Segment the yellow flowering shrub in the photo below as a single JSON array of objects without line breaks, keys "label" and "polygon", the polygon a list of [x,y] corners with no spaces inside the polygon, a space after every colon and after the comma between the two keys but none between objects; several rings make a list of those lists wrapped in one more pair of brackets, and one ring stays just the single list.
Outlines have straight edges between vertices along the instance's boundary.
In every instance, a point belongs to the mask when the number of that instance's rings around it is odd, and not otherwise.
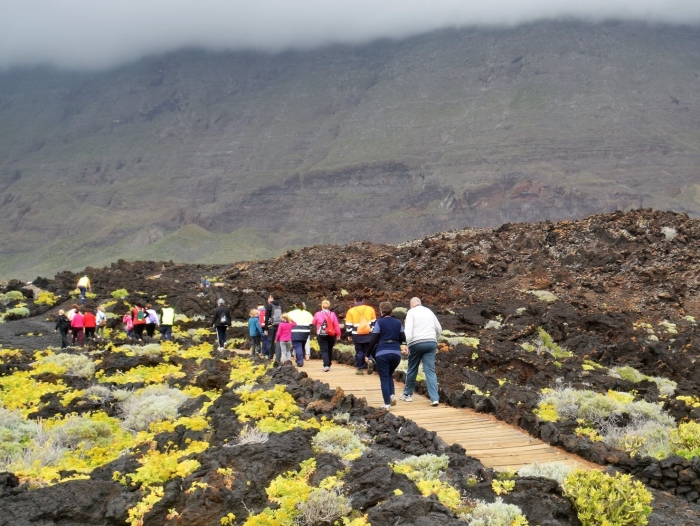
[{"label": "yellow flowering shrub", "polygon": [[199,462],[193,459],[181,460],[182,458],[195,453],[200,453],[208,448],[208,443],[201,441],[192,441],[185,450],[172,449],[166,452],[161,452],[155,449],[155,444],[152,444],[152,448],[137,461],[142,465],[134,473],[125,475],[124,481],[128,480],[134,484],[140,483],[147,486],[162,484],[178,476],[184,478],[191,474],[200,466]]},{"label": "yellow flowering shrub", "polygon": [[271,366],[266,364],[254,365],[252,360],[241,357],[235,357],[230,362],[232,369],[230,375],[230,382],[227,386],[229,388],[236,384],[247,384],[255,382],[259,378],[265,375]]},{"label": "yellow flowering shrub", "polygon": [[128,517],[126,522],[132,526],[143,526],[143,518],[145,514],[152,510],[153,506],[164,497],[164,488],[155,486],[157,487],[146,487],[144,496],[135,506],[128,510]]},{"label": "yellow flowering shrub", "polygon": [[99,372],[94,376],[102,383],[114,383],[120,385],[130,383],[138,383],[143,382],[147,384],[155,384],[166,383],[167,379],[172,378],[182,378],[186,376],[180,365],[167,364],[162,363],[155,366],[139,366],[130,370],[125,373],[119,373],[109,376]]},{"label": "yellow flowering shrub", "polygon": [[533,413],[538,416],[540,420],[548,422],[556,422],[559,418],[556,408],[553,404],[544,403],[540,403],[538,408],[533,409]]},{"label": "yellow flowering shrub", "polygon": [[196,359],[198,365],[204,358],[211,358],[212,350],[212,345],[209,343],[204,343],[191,347],[179,353],[180,357],[188,359]]},{"label": "yellow flowering shrub", "polygon": [[19,349],[0,349],[0,363],[6,363],[13,362],[23,357],[23,351]]},{"label": "yellow flowering shrub", "polygon": [[255,391],[243,390],[238,391],[244,403],[237,406],[234,410],[241,422],[256,421],[256,426],[260,431],[280,433],[299,427],[306,428],[318,428],[320,424],[316,420],[302,421],[298,417],[300,410],[292,396],[286,392],[284,385],[278,385],[270,390],[259,390]]},{"label": "yellow flowering shrub", "polygon": [[16,409],[21,411],[24,416],[39,409],[41,397],[47,394],[65,391],[69,388],[60,380],[55,383],[42,382],[33,378],[33,375],[37,374],[36,371],[18,371],[9,376],[0,376],[0,401],[7,409]]}]

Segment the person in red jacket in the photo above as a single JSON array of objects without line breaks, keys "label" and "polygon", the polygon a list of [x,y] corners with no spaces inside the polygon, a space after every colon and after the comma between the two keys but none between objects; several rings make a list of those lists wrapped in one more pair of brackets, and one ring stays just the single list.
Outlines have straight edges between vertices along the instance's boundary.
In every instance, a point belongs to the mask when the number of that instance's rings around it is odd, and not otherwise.
[{"label": "person in red jacket", "polygon": [[148,316],[146,311],[143,307],[140,302],[136,302],[132,310],[132,318],[134,338],[139,342],[143,342],[143,333],[147,323],[147,318]]},{"label": "person in red jacket", "polygon": [[83,322],[85,333],[85,338],[86,342],[95,340],[96,318],[95,314],[88,310],[84,312]]}]

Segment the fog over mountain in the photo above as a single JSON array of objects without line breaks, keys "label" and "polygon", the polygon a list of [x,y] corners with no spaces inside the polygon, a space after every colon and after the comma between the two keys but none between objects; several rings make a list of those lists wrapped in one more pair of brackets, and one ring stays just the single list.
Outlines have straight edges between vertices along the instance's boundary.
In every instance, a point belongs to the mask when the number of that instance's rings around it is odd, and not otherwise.
[{"label": "fog over mountain", "polygon": [[546,19],[579,19],[587,21],[623,20],[670,24],[700,24],[700,2],[694,0],[499,0],[484,3],[460,0],[385,0],[378,2],[367,0],[300,0],[293,2],[282,0],[249,1],[205,0],[194,2],[183,0],[124,0],[117,2],[97,2],[93,0],[4,0],[0,5],[0,67],[46,64],[73,69],[104,69],[146,56],[184,48],[199,48],[209,50],[255,50],[273,52],[289,49],[309,49],[331,44],[360,44],[382,38],[398,39],[442,28],[466,26],[511,26]]}]

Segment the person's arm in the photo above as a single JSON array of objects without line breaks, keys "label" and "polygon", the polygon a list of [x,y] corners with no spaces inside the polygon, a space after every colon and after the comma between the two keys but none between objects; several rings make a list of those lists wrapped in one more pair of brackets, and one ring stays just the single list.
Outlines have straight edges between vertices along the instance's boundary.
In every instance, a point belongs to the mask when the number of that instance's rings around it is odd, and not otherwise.
[{"label": "person's arm", "polygon": [[435,315],[433,315],[434,317],[434,323],[436,334],[436,340],[438,340],[441,334],[442,330],[441,324]]},{"label": "person's arm", "polygon": [[410,309],[405,319],[405,328],[404,330],[406,339],[411,339],[413,334],[413,330],[414,322],[413,320],[414,316],[412,315]]},{"label": "person's arm", "polygon": [[369,353],[372,359],[374,359],[376,354],[376,348],[378,344],[379,340],[380,332],[380,327],[378,323],[377,323],[370,334],[369,349]]}]

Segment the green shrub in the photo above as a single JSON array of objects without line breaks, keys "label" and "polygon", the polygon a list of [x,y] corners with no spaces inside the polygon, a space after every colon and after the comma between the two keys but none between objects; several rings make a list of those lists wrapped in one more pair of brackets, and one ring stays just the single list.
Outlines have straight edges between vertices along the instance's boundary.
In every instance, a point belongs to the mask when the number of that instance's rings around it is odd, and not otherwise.
[{"label": "green shrub", "polygon": [[578,517],[583,526],[602,526],[645,525],[649,522],[647,518],[652,510],[650,504],[652,500],[652,495],[641,482],[632,479],[631,475],[623,475],[616,473],[614,477],[597,470],[586,471],[582,470],[575,470],[564,481],[563,492],[572,502],[577,511]]},{"label": "green shrub", "polygon": [[35,300],[35,304],[44,305],[50,307],[56,304],[59,298],[59,296],[50,292],[46,291],[42,291],[39,295],[37,299]]},{"label": "green shrub", "polygon": [[348,499],[334,490],[320,489],[314,489],[309,495],[306,501],[297,504],[297,510],[300,512],[296,519],[296,523],[302,526],[312,526],[320,524],[334,524],[334,521],[349,514],[352,510]]},{"label": "green shrub", "polygon": [[681,423],[676,430],[672,430],[670,434],[670,440],[674,453],[689,459],[700,456],[700,422],[687,422]]},{"label": "green shrub", "polygon": [[25,318],[30,316],[30,312],[28,308],[24,307],[17,307],[12,309],[8,309],[5,313],[5,318],[10,320],[14,319]]},{"label": "green shrub", "polygon": [[521,510],[518,506],[504,503],[500,497],[497,497],[493,503],[487,503],[480,500],[470,513],[460,516],[461,519],[467,521],[470,526],[526,526],[528,523]]},{"label": "green shrub", "polygon": [[612,426],[608,429],[603,438],[606,444],[629,452],[632,457],[638,455],[642,457],[646,456],[659,459],[667,457],[671,452],[671,446],[669,438],[669,426],[653,421],[644,421],[635,425],[631,425],[620,428]]},{"label": "green shrub", "polygon": [[125,289],[118,289],[110,293],[113,298],[118,299],[125,299],[129,294],[127,290]]},{"label": "green shrub", "polygon": [[623,379],[634,383],[638,383],[644,380],[652,381],[657,385],[659,392],[662,396],[669,396],[673,395],[677,386],[677,383],[669,379],[661,377],[651,377],[643,374],[637,370],[630,366],[611,367],[607,373],[611,376]]},{"label": "green shrub", "polygon": [[350,428],[338,427],[331,427],[320,431],[313,437],[312,442],[313,447],[316,452],[323,452],[333,454],[347,460],[353,460],[360,457],[362,453],[366,448],[365,446]]},{"label": "green shrub", "polygon": [[66,370],[65,374],[75,376],[86,378],[91,378],[95,372],[95,366],[91,359],[84,355],[62,353],[51,355],[43,358],[38,362],[39,364],[52,363],[65,368]]},{"label": "green shrub", "polygon": [[433,454],[426,454],[418,456],[411,456],[397,462],[392,466],[395,472],[404,474],[412,481],[439,479],[448,466],[448,459],[447,455],[438,456]]},{"label": "green shrub", "polygon": [[113,433],[111,428],[107,423],[80,416],[70,416],[56,431],[56,435],[57,439],[62,446],[69,449],[75,449],[80,443],[85,444],[86,449],[95,446],[106,447],[111,443]]},{"label": "green shrub", "polygon": [[146,430],[151,423],[163,420],[174,420],[177,416],[179,407],[189,398],[179,390],[160,385],[152,385],[124,397],[120,404],[120,409],[124,428],[134,431]]},{"label": "green shrub", "polygon": [[18,301],[25,299],[25,298],[22,292],[18,291],[10,291],[6,293],[5,292],[4,296],[7,302]]},{"label": "green shrub", "polygon": [[19,411],[11,410],[0,407],[0,471],[4,471],[8,469],[8,465],[14,460],[22,455],[24,448],[28,446],[32,438],[37,432],[37,425],[35,422],[26,420]]},{"label": "green shrub", "polygon": [[535,462],[535,463],[525,466],[518,471],[518,475],[521,477],[541,477],[557,481],[561,486],[565,479],[574,469],[569,466],[561,462],[551,462],[540,464]]}]

